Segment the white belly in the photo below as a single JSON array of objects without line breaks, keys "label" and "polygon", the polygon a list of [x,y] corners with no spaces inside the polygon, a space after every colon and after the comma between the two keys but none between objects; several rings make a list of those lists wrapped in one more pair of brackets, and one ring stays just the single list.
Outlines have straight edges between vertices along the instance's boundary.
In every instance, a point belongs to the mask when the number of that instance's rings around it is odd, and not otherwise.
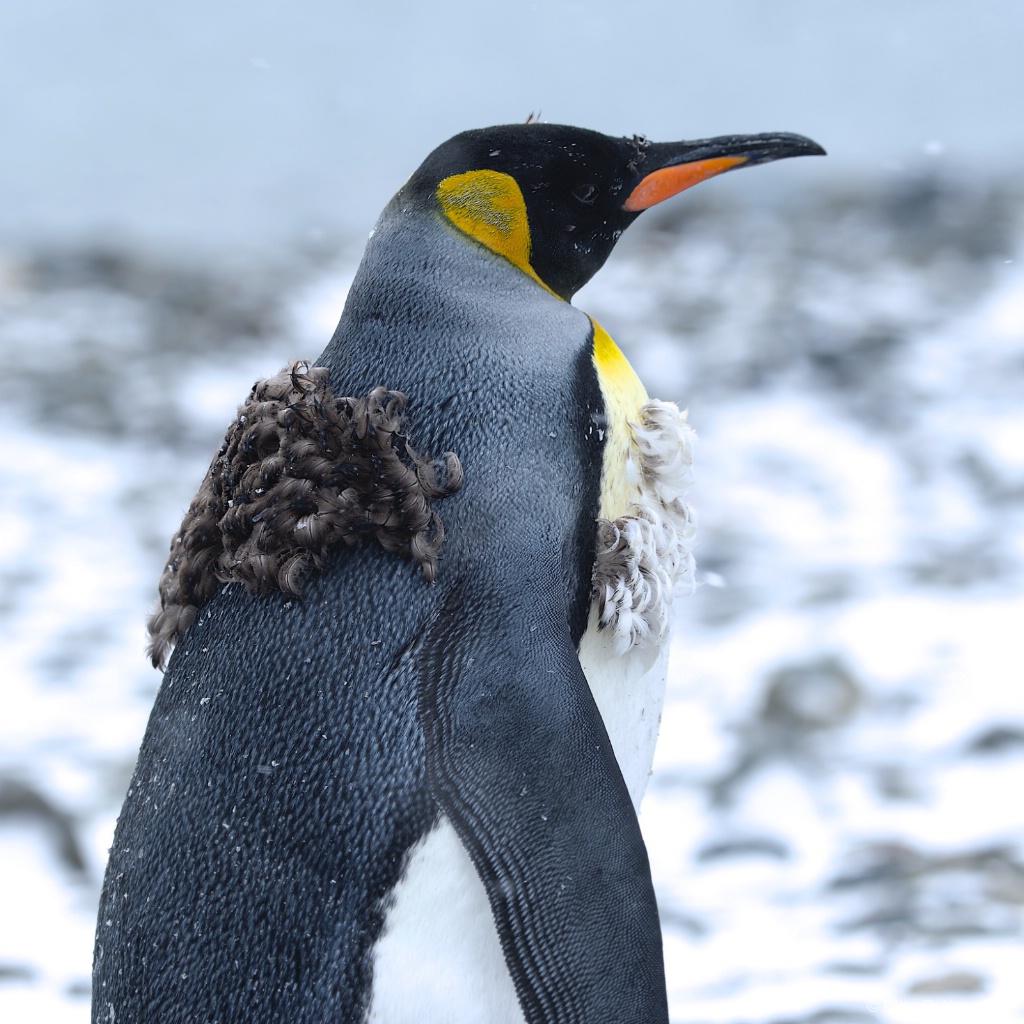
[{"label": "white belly", "polygon": [[368,1021],[373,1024],[523,1024],[524,1020],[502,952],[484,887],[449,820],[444,819],[413,849],[386,920],[384,932],[375,949],[373,991]]},{"label": "white belly", "polygon": [[649,779],[664,701],[667,670],[668,643],[635,647],[618,654],[614,633],[609,629],[598,631],[597,626],[598,611],[595,605],[579,649],[580,661],[608,733],[618,763],[634,806],[638,810]]}]

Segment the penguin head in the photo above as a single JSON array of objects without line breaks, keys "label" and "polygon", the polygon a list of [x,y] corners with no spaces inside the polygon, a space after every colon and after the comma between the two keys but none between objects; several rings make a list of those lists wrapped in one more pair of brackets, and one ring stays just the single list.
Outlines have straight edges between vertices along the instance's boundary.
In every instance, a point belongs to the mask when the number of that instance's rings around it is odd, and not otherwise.
[{"label": "penguin head", "polygon": [[641,212],[699,182],[729,170],[793,156],[825,154],[819,145],[800,135],[784,133],[721,137],[672,143],[651,143],[645,137],[617,138],[574,127],[531,122],[462,132],[434,150],[395,198],[432,206],[463,232],[505,258],[567,302],[604,264],[619,237]]}]

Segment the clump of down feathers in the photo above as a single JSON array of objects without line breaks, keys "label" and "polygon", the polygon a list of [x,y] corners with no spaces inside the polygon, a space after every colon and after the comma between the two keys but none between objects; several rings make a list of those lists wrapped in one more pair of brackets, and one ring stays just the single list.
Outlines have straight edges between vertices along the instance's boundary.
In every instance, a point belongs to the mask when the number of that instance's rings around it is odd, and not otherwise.
[{"label": "clump of down feathers", "polygon": [[460,489],[463,471],[455,453],[444,453],[443,483],[433,460],[417,455],[401,428],[407,397],[381,387],[362,397],[338,397],[329,389],[329,369],[298,361],[275,376],[256,383],[234,420],[175,537],[159,586],[160,604],[149,620],[149,654],[158,668],[222,583],[242,583],[253,594],[277,590],[298,597],[305,577],[325,570],[332,551],[367,538],[376,540],[384,549],[417,559],[428,582],[435,578],[445,530],[431,503]]},{"label": "clump of down feathers", "polygon": [[682,498],[692,483],[693,448],[696,437],[684,413],[673,403],[651,400],[643,406],[637,423],[631,425],[631,468],[637,484],[637,497],[629,514],[613,521],[599,520],[593,588],[599,607],[599,626],[612,632],[617,652],[623,653],[630,648],[663,641],[669,630],[673,591],[694,585],[694,561],[692,553],[696,530],[695,514]]}]

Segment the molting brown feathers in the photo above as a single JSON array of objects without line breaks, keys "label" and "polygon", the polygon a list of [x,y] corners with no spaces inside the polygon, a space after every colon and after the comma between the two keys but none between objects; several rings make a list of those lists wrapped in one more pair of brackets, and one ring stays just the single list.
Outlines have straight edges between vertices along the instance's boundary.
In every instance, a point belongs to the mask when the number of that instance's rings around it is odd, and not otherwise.
[{"label": "molting brown feathers", "polygon": [[158,668],[222,583],[242,582],[251,593],[266,593],[274,589],[298,597],[306,574],[323,572],[334,549],[374,537],[385,550],[416,558],[428,582],[435,578],[445,530],[430,502],[454,493],[462,484],[462,466],[454,452],[444,453],[445,482],[439,482],[434,460],[418,456],[401,430],[407,396],[380,386],[362,398],[338,397],[328,388],[329,369],[297,362],[273,377],[256,383],[242,406],[177,532],[160,583],[160,606],[149,619],[149,654]]}]

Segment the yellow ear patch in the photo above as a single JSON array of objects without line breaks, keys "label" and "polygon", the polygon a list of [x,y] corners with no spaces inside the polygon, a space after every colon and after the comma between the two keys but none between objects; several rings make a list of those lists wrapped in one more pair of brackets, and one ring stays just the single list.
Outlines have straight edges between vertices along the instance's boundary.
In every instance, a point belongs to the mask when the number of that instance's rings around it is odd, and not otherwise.
[{"label": "yellow ear patch", "polygon": [[548,290],[530,264],[531,240],[526,204],[519,186],[511,175],[491,170],[475,170],[447,177],[440,182],[436,193],[444,213],[455,226],[494,252],[502,256]]}]

